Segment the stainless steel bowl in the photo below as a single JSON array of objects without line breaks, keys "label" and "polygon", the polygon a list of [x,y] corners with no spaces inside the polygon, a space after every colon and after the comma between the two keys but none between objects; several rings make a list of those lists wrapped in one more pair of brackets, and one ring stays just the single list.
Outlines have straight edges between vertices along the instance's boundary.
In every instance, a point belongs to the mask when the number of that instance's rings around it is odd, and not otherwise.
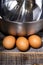
[{"label": "stainless steel bowl", "polygon": [[[1,0],[1,12],[2,20],[0,20],[0,30],[5,33],[8,34],[16,35],[20,36],[29,35],[33,34],[39,31],[43,28],[43,19],[40,19],[42,12],[42,5],[40,1],[39,0],[40,4],[40,7],[39,4],[36,3],[35,0],[34,1],[32,0]],[[15,2],[15,6],[14,4]]]},{"label": "stainless steel bowl", "polygon": [[8,34],[16,35],[20,36],[29,35],[33,34],[39,31],[43,28],[43,19],[41,19],[38,21],[26,22],[22,23],[24,22],[19,22],[7,21],[0,20],[0,30],[5,33]]}]

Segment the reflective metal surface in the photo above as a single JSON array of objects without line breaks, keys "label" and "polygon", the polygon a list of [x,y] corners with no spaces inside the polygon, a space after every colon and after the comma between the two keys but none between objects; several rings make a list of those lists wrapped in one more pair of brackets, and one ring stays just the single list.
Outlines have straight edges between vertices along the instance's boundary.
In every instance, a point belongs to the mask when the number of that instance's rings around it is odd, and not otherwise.
[{"label": "reflective metal surface", "polygon": [[[18,36],[27,35],[33,34],[39,31],[43,28],[43,19],[41,19],[42,11],[42,0],[39,0],[39,2],[35,1],[37,0],[32,1],[34,0],[2,0],[1,5],[1,12],[2,20],[0,20],[0,30],[5,33],[7,34],[18,35]],[[38,4],[39,3],[41,4]]]},{"label": "reflective metal surface", "polygon": [[36,21],[40,19],[42,12],[42,0],[39,0],[39,2],[36,0],[2,0],[1,5],[1,14],[3,15],[0,15],[4,18],[5,16],[8,20],[12,21],[16,21],[19,22],[17,21],[22,22],[28,22],[36,20]]},{"label": "reflective metal surface", "polygon": [[18,16],[19,12],[20,9],[22,4],[22,0],[2,0],[1,3],[1,7],[2,11],[1,9],[2,15],[3,16],[4,16],[8,18],[10,20],[16,20]]},{"label": "reflective metal surface", "polygon": [[32,22],[28,23],[30,22],[21,23],[23,22],[16,22],[8,21],[4,21],[0,20],[0,30],[6,34],[9,34],[21,36],[33,34],[39,31],[43,28],[43,19],[40,20],[36,22],[37,21]]}]

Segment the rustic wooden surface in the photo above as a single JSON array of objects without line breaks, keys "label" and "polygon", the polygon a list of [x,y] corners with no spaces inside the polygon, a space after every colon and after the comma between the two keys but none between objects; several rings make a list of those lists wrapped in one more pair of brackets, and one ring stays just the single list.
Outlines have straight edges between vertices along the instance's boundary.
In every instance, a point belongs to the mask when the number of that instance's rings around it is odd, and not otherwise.
[{"label": "rustic wooden surface", "polygon": [[7,52],[1,52],[0,55],[0,65],[43,65],[43,53],[38,52],[40,53],[35,52],[37,53],[34,52],[32,54],[31,52],[25,53],[16,53],[12,52],[14,53],[11,52],[7,53],[9,52],[5,53]]}]

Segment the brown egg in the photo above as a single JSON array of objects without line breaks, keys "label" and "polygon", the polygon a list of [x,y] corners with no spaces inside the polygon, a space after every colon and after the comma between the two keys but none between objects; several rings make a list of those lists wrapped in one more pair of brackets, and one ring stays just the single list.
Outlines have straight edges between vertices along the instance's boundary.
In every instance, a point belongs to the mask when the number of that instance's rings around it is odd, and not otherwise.
[{"label": "brown egg", "polygon": [[15,45],[15,37],[11,36],[8,36],[4,38],[3,41],[3,46],[7,49],[12,49]]},{"label": "brown egg", "polygon": [[39,48],[42,44],[41,42],[42,42],[40,37],[36,35],[33,35],[28,38],[28,39],[31,47],[35,48]]},{"label": "brown egg", "polygon": [[22,51],[26,51],[29,47],[29,43],[27,39],[24,37],[19,37],[16,42],[16,45],[18,49]]}]

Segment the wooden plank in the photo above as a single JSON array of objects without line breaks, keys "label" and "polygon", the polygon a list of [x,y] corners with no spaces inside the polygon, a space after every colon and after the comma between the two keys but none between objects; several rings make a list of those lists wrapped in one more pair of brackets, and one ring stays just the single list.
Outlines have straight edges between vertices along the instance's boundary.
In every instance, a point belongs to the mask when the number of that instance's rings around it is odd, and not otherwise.
[{"label": "wooden plank", "polygon": [[2,65],[4,64],[4,65],[8,64],[6,65],[35,65],[33,64],[39,65],[43,65],[43,51],[42,53],[38,52],[39,53],[36,52],[32,52],[34,53],[30,52],[26,53],[22,52],[23,53],[18,53],[14,52],[16,53],[12,52],[14,53],[10,52],[5,53],[7,52],[0,52],[0,65],[2,62]]}]

